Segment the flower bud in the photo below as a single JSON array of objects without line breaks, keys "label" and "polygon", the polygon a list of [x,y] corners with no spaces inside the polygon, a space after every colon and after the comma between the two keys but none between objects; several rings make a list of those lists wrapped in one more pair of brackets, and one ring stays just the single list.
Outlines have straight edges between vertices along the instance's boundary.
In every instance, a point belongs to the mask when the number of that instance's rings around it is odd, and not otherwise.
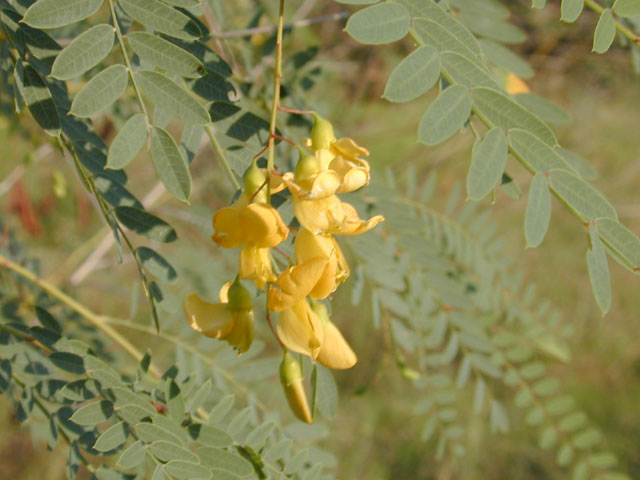
[{"label": "flower bud", "polygon": [[231,311],[236,311],[240,310],[247,311],[253,309],[253,303],[250,295],[248,291],[241,283],[237,276],[235,280],[230,286],[227,294],[228,296],[228,306]]},{"label": "flower bud", "polygon": [[232,316],[234,320],[234,324],[231,332],[223,339],[226,341],[237,350],[239,356],[250,348],[253,341],[254,335],[253,309],[248,310],[232,311]]},{"label": "flower bud", "polygon": [[299,181],[307,179],[318,173],[320,170],[320,165],[318,160],[315,156],[307,155],[303,155],[301,151],[300,158],[296,166],[295,173],[295,177],[296,181]]},{"label": "flower bud", "polygon": [[286,350],[280,368],[280,377],[288,403],[293,413],[301,420],[307,423],[312,423],[312,417],[303,383],[303,378],[301,366],[294,356]]},{"label": "flower bud", "polygon": [[311,131],[311,138],[312,150],[316,151],[324,148],[328,149],[335,138],[333,127],[331,123],[317,114],[318,113],[314,113],[314,125]]},{"label": "flower bud", "polygon": [[[266,202],[266,190],[263,186],[266,178],[264,171],[257,166],[257,160],[255,158],[244,174],[244,192],[248,199],[255,195],[256,195],[255,201],[262,202]],[[261,189],[257,196],[256,192]]]}]

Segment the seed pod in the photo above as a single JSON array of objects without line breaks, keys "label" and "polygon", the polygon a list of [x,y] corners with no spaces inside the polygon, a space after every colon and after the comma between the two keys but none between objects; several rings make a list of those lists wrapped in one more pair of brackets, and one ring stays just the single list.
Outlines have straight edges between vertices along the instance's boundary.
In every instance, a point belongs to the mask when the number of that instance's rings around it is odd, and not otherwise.
[{"label": "seed pod", "polygon": [[312,423],[312,417],[303,383],[303,378],[301,366],[294,356],[286,350],[280,368],[280,377],[288,403],[293,413],[301,420],[307,423]]}]

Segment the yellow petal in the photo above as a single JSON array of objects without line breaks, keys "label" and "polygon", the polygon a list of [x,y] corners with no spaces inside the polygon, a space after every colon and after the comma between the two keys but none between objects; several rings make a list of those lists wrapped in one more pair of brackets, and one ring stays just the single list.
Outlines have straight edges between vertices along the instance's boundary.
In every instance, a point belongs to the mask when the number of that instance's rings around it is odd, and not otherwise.
[{"label": "yellow petal", "polygon": [[243,279],[253,280],[258,289],[263,289],[267,282],[275,281],[276,278],[272,271],[270,254],[268,248],[260,248],[250,243],[244,245],[240,253],[239,266],[239,277]]},{"label": "yellow petal", "polygon": [[324,323],[325,341],[320,350],[316,359],[320,363],[328,368],[341,370],[353,367],[357,362],[357,357],[337,327],[330,321]]},{"label": "yellow petal", "polygon": [[341,202],[335,194],[321,199],[307,200],[295,195],[292,196],[294,213],[300,224],[312,233],[317,234],[330,234],[336,230],[340,230],[345,220],[345,215]]},{"label": "yellow petal", "polygon": [[250,347],[253,341],[254,335],[254,317],[253,310],[242,310],[232,312],[233,322],[233,328],[223,339],[236,349],[239,355],[246,352]]},{"label": "yellow petal", "polygon": [[348,203],[342,201],[342,206],[345,217],[345,221],[340,230],[335,230],[330,233],[341,235],[358,235],[366,232],[374,228],[379,223],[384,220],[384,216],[380,215],[375,216],[367,220],[360,219],[355,207]]},{"label": "yellow petal", "polygon": [[286,239],[288,235],[288,229],[282,220],[278,212],[271,205],[260,203],[253,203],[243,209],[240,221],[245,237],[243,243],[253,243],[259,247],[272,247],[277,245]]},{"label": "yellow petal", "polygon": [[213,241],[220,246],[226,248],[235,248],[242,244],[245,240],[245,233],[241,222],[242,210],[234,206],[223,208],[216,212],[213,218],[213,225],[215,233],[212,237]]},{"label": "yellow petal", "polygon": [[328,261],[326,258],[316,257],[304,263],[287,268],[274,283],[278,288],[271,286],[269,290],[269,299],[268,310],[276,312],[280,312],[303,300],[314,288],[321,276]]},{"label": "yellow petal", "polygon": [[505,89],[506,87],[507,92],[513,95],[520,93],[529,93],[530,91],[529,87],[524,81],[514,74],[515,73],[510,72],[506,79],[506,84]]},{"label": "yellow petal", "polygon": [[332,142],[330,148],[333,153],[337,156],[342,156],[348,159],[352,159],[357,157],[361,155],[365,156],[369,156],[369,151],[363,147],[356,144],[353,139],[344,137]]},{"label": "yellow petal", "polygon": [[285,346],[290,350],[316,358],[321,347],[324,341],[324,329],[321,322],[309,306],[305,298],[281,313],[278,319],[277,330],[278,336]]},{"label": "yellow petal", "polygon": [[226,304],[220,303],[215,304],[204,301],[197,294],[193,293],[186,297],[183,303],[184,312],[191,328],[209,337],[216,338],[221,338],[230,333],[234,325],[233,319],[229,310]]}]

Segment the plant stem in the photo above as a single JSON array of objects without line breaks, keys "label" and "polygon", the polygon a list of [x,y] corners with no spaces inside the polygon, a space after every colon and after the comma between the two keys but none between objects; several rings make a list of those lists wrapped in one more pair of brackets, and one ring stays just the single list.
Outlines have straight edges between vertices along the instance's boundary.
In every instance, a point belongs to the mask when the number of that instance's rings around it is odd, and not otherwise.
[{"label": "plant stem", "polygon": [[137,99],[143,114],[144,114],[149,126],[149,115],[143,100],[140,89],[134,74],[133,69],[126,50],[123,37],[118,23],[113,0],[108,0],[110,10],[118,43],[132,83]]},{"label": "plant stem", "polygon": [[[614,20],[616,28],[619,32],[631,41],[639,45],[640,45],[640,37],[637,35],[629,28],[621,22],[616,18],[614,16]],[[601,15],[605,8],[600,5],[594,0],[584,0],[584,4],[589,8],[598,14]],[[616,10],[613,10],[614,15]]]},{"label": "plant stem", "polygon": [[223,149],[217,139],[211,125],[205,126],[205,130],[213,147],[218,155],[219,158],[226,173],[233,185],[236,190],[241,190],[241,185],[232,170]]},{"label": "plant stem", "polygon": [[280,101],[280,92],[282,72],[282,48],[284,25],[284,0],[279,0],[279,11],[277,28],[275,61],[274,76],[274,85],[273,102],[271,111],[270,128],[270,133],[268,143],[267,172],[266,171],[267,191],[267,201],[270,202],[271,189],[270,182],[271,171],[274,169],[275,151],[275,138],[277,114]]},{"label": "plant stem", "polygon": [[[105,318],[96,314],[56,287],[47,281],[40,278],[30,271],[0,254],[0,268],[4,268],[14,272],[24,279],[40,288],[70,308],[83,317],[96,327],[101,330],[138,362],[143,358],[144,354],[139,350],[126,338],[105,322]],[[154,376],[159,377],[163,374],[155,365],[150,365],[150,371]]]}]

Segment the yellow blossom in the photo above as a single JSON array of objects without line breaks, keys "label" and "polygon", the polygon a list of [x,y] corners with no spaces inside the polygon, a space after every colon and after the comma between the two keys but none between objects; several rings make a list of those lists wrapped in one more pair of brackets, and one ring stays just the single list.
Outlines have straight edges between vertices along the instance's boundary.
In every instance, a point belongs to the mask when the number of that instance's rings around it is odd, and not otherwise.
[{"label": "yellow blossom", "polygon": [[321,321],[308,304],[307,300],[303,298],[290,307],[281,312],[278,319],[277,330],[278,336],[281,341],[288,349],[308,356],[315,359],[318,355],[325,339],[325,330]]},{"label": "yellow blossom", "polygon": [[520,78],[516,75],[510,71],[505,80],[505,88],[509,94],[514,95],[521,93],[529,93],[530,90],[527,84]]},{"label": "yellow blossom", "polygon": [[324,342],[319,351],[316,360],[321,364],[328,368],[335,369],[349,369],[357,363],[357,357],[337,327],[330,321],[327,309],[324,304],[311,300],[311,310],[315,313],[322,323],[324,330]]},{"label": "yellow blossom", "polygon": [[269,289],[268,310],[275,312],[280,312],[291,307],[305,298],[314,288],[320,279],[328,262],[327,258],[319,257],[315,257],[306,262],[287,268],[274,283]]},{"label": "yellow blossom", "polygon": [[248,350],[253,340],[253,305],[248,292],[240,283],[237,278],[231,285],[227,284],[220,290],[220,303],[210,303],[203,300],[195,293],[188,295],[183,302],[185,315],[192,329],[212,338],[224,339],[241,354]]},{"label": "yellow blossom", "polygon": [[239,268],[239,277],[243,279],[253,280],[259,290],[263,289],[266,283],[275,281],[276,277],[273,273],[272,269],[270,252],[269,248],[261,248],[251,243],[244,245],[240,253]]}]

